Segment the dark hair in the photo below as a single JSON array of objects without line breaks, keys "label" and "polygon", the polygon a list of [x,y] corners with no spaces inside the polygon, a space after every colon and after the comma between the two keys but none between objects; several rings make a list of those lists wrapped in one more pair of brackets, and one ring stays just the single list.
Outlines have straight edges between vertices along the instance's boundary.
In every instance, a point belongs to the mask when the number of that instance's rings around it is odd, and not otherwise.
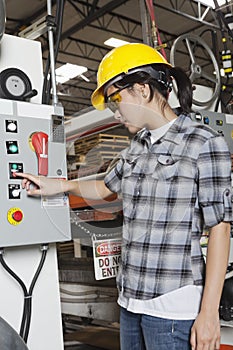
[{"label": "dark hair", "polygon": [[[172,78],[174,78],[176,82],[177,88],[177,94],[181,109],[182,112],[187,114],[190,113],[192,104],[192,85],[190,80],[186,74],[181,68],[177,67],[170,67],[166,65],[162,64],[153,64],[149,66],[158,72],[162,72],[165,76],[167,81],[172,85]],[[167,100],[169,95],[168,93],[169,91],[168,84],[159,81],[153,77],[148,72],[144,72],[143,69],[131,74],[126,74],[121,80],[116,82],[114,85],[119,88],[129,84],[132,86],[136,83],[147,84],[149,85],[150,91],[149,101],[152,101],[155,91],[157,91]]]}]

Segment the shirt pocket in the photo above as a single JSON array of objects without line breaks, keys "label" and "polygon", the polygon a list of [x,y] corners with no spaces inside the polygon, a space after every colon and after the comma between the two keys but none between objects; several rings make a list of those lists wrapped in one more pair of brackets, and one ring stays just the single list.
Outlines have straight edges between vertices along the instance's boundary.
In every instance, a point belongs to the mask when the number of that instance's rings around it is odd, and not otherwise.
[{"label": "shirt pocket", "polygon": [[170,180],[176,176],[178,175],[179,158],[173,158],[172,156],[168,155],[160,155],[157,160],[157,163],[152,174],[152,176],[153,178],[158,180],[159,181]]},{"label": "shirt pocket", "polygon": [[125,159],[123,169],[123,178],[127,178],[131,176],[135,177],[143,171],[144,165],[142,161],[142,158],[138,156],[133,156],[135,157],[132,157]]},{"label": "shirt pocket", "polygon": [[191,220],[193,203],[195,202],[195,187],[194,172],[192,166],[179,157],[173,157],[169,155],[160,155],[158,158],[158,162],[155,167],[154,172],[152,175],[156,184],[155,196],[156,196],[154,212],[154,220],[165,226],[165,232],[171,233],[175,231],[182,222],[186,222]]}]

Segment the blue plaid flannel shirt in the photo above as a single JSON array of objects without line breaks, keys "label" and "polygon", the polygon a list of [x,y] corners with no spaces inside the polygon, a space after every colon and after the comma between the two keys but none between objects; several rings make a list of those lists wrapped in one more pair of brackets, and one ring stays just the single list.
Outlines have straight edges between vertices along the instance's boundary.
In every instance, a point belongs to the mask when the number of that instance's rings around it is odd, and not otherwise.
[{"label": "blue plaid flannel shirt", "polygon": [[231,167],[230,154],[224,138],[206,126],[192,121],[188,116],[181,115],[158,141],[151,145],[148,130],[142,129],[133,139],[130,146],[122,152],[119,160],[116,165],[105,177],[105,184],[113,192],[121,193],[123,201],[123,216],[124,214],[121,264],[117,278],[118,287],[125,297],[145,300],[159,296],[186,285],[203,285],[205,265],[200,245],[200,238],[205,227],[209,228],[223,221],[232,222]]}]

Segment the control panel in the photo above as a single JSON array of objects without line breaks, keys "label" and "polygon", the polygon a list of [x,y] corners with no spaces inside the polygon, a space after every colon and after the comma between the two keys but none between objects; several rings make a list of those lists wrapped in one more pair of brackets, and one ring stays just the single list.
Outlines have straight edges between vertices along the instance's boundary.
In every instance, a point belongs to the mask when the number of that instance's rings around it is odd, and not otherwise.
[{"label": "control panel", "polygon": [[0,163],[2,166],[0,177],[1,208],[0,219],[0,247],[28,245],[71,240],[69,210],[69,204],[67,195],[63,193],[52,197],[33,197],[28,196],[26,190],[23,190],[21,184],[21,178],[16,176],[16,172],[26,172],[58,179],[62,181],[67,177],[66,162],[66,151],[64,133],[63,111],[62,107],[58,107],[43,105],[37,105],[24,102],[5,100],[0,100],[0,142],[1,146],[0,159]]},{"label": "control panel", "polygon": [[206,125],[209,126],[223,136],[226,142],[231,153],[232,155],[233,153],[233,115],[229,114],[219,113],[202,110],[199,111],[191,114],[191,118],[195,121]]}]

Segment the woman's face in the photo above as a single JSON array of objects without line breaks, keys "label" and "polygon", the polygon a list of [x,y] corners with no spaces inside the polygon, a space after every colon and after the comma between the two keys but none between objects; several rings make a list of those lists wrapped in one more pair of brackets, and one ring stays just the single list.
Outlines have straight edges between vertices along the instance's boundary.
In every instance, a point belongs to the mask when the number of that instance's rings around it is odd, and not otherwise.
[{"label": "woman's face", "polygon": [[107,90],[106,98],[108,106],[114,113],[114,117],[127,127],[130,133],[135,134],[144,127],[152,130],[157,128],[167,123],[168,121],[164,116],[164,114],[161,109],[161,101],[159,101],[159,97],[155,98],[155,96],[150,102],[149,100],[150,90],[148,84],[134,84],[133,87],[118,88],[112,85]]},{"label": "woman's face", "polygon": [[127,127],[130,133],[134,134],[143,128],[145,125],[143,115],[144,117],[145,108],[143,105],[142,95],[140,91],[132,87],[128,89],[127,88],[123,89],[119,89],[111,85],[107,90],[107,98],[110,96],[111,101],[113,101],[114,107],[113,105],[111,109],[111,102],[109,104],[109,108],[114,111],[114,117]]}]

